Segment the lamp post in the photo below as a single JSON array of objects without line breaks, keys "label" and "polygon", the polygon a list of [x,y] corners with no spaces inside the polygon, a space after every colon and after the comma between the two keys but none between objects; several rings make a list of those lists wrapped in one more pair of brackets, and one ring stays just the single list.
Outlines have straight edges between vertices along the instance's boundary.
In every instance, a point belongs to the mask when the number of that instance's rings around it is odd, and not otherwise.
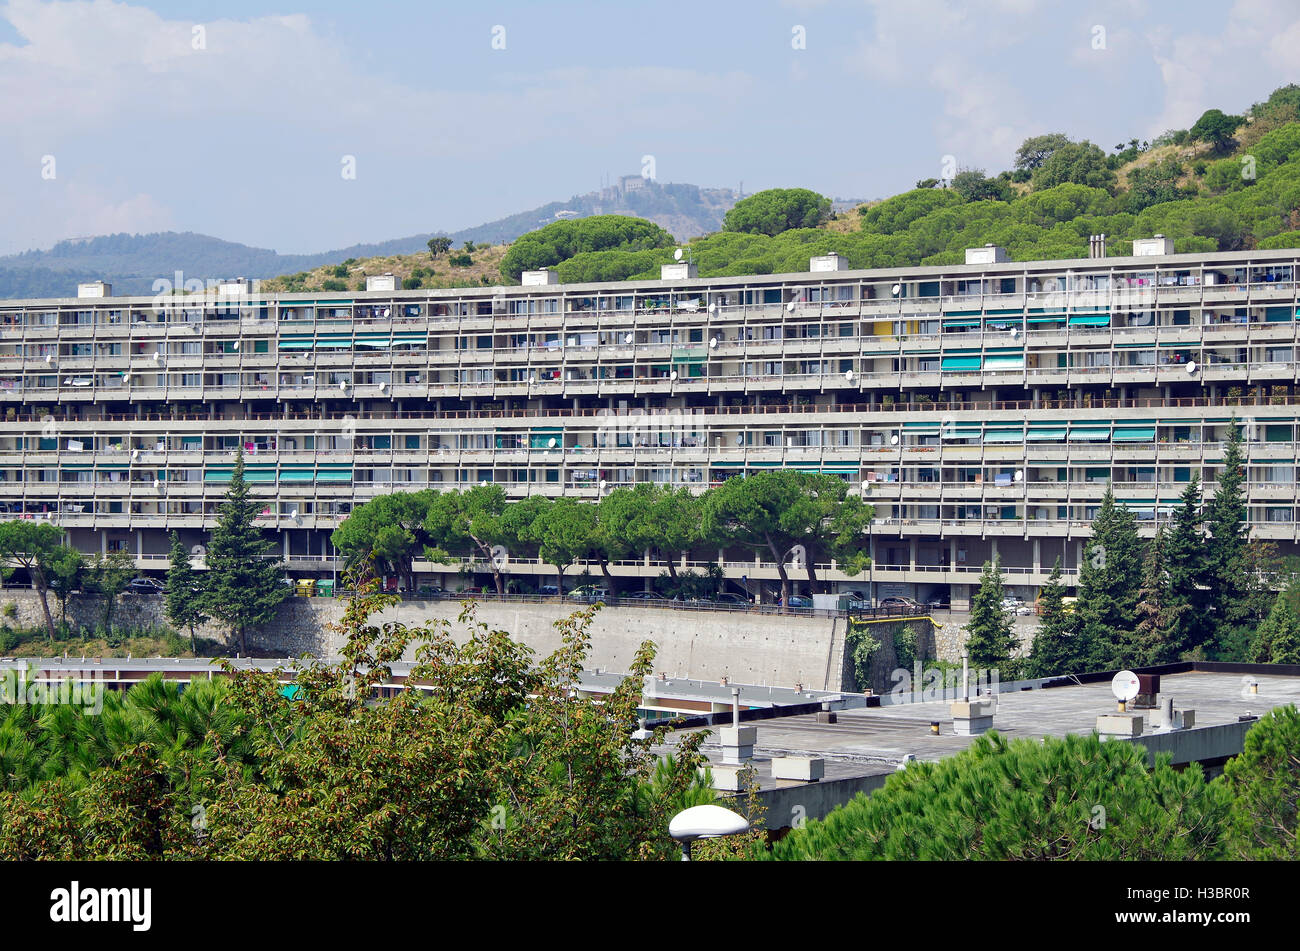
[{"label": "lamp post", "polygon": [[702,805],[689,808],[675,815],[670,822],[668,834],[680,844],[683,861],[691,861],[691,845],[696,839],[714,838],[746,832],[749,828],[749,821],[733,811],[714,805]]}]

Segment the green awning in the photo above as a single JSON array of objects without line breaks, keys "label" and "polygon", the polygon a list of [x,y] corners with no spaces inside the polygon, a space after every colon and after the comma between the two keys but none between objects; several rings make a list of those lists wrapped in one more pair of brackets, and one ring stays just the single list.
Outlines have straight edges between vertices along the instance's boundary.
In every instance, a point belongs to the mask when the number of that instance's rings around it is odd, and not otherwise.
[{"label": "green awning", "polygon": [[1110,428],[1082,428],[1076,427],[1069,430],[1069,441],[1081,440],[1104,441],[1109,439],[1110,435]]},{"label": "green awning", "polygon": [[313,470],[309,469],[285,469],[280,472],[280,482],[310,482],[315,480],[315,474]]},{"label": "green awning", "polygon": [[1109,326],[1110,322],[1110,314],[1099,314],[1097,315],[1078,315],[1069,317],[1069,326]]},{"label": "green awning", "polygon": [[981,367],[981,358],[977,356],[973,357],[944,357],[940,368],[944,371],[952,371],[979,370]]},{"label": "green awning", "polygon": [[1067,433],[1066,428],[1038,429],[1031,428],[1026,435],[1026,440],[1065,440]]},{"label": "green awning", "polygon": [[1155,428],[1153,426],[1142,428],[1116,428],[1113,437],[1114,441],[1130,441],[1147,442],[1154,441],[1155,435]]},{"label": "green awning", "polygon": [[980,327],[980,320],[958,320],[956,321],[944,321],[942,326],[945,328],[959,328]]},{"label": "green awning", "polygon": [[316,348],[352,348],[352,341],[350,337],[320,337],[316,342]]},{"label": "green awning", "polygon": [[1013,430],[989,430],[985,432],[983,440],[986,443],[1018,443],[1023,441],[1024,435],[1023,431],[1019,429]]},{"label": "green awning", "polygon": [[336,471],[320,471],[317,475],[317,481],[322,482],[348,482],[352,481],[352,469]]},{"label": "green awning", "polygon": [[294,350],[298,349],[309,350],[313,348],[313,341],[291,341],[281,340],[278,344],[278,350]]},{"label": "green awning", "polygon": [[233,468],[227,468],[223,469],[206,469],[204,472],[204,482],[229,482],[233,477]]},{"label": "green awning", "polygon": [[1018,354],[1016,355],[990,355],[985,358],[985,369],[1024,369],[1024,354]]}]

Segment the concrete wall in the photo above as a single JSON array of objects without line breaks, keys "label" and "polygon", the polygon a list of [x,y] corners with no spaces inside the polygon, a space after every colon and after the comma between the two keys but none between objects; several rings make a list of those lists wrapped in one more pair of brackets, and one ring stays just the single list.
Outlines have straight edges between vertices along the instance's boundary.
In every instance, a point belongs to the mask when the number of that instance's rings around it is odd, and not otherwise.
[{"label": "concrete wall", "polygon": [[[627,671],[643,639],[657,644],[655,670],[677,678],[718,679],[725,676],[739,683],[793,687],[797,683],[816,690],[848,689],[843,679],[844,619],[644,608],[603,608],[597,611],[591,627],[592,646],[587,666],[615,672]],[[329,627],[343,617],[343,600],[294,597],[284,603],[276,620],[248,636],[249,652],[285,656],[336,657],[342,637]],[[494,629],[503,629],[542,656],[555,650],[561,642],[553,623],[582,606],[575,603],[502,603],[476,601],[477,618]],[[460,601],[407,601],[378,615],[373,621],[399,620],[411,627],[437,618],[451,622],[451,632],[459,641],[468,635],[456,620],[462,610]],[[115,625],[138,627],[167,625],[162,596],[127,593],[120,598],[114,613]],[[13,626],[32,626],[44,624],[36,594],[30,589],[7,589],[0,593],[0,608],[9,602],[18,606]],[[100,598],[78,596],[69,600],[68,620],[93,628],[103,615]],[[210,623],[199,629],[199,634],[225,644],[230,640],[223,627]],[[51,597],[51,609],[58,621],[58,606]]]}]

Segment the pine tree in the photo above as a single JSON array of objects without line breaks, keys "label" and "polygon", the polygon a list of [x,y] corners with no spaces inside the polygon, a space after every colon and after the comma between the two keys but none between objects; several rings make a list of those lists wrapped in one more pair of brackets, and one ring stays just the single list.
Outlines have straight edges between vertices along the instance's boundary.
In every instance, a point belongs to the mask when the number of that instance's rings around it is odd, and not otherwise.
[{"label": "pine tree", "polygon": [[1213,613],[1213,579],[1208,561],[1200,507],[1201,495],[1199,479],[1193,478],[1180,497],[1180,503],[1166,537],[1164,556],[1169,580],[1168,602],[1177,619],[1171,631],[1170,649],[1176,659],[1189,652],[1202,652],[1214,634],[1216,625]]},{"label": "pine tree", "polygon": [[1222,629],[1242,624],[1248,617],[1250,609],[1249,589],[1251,580],[1248,561],[1245,494],[1243,489],[1245,460],[1242,448],[1242,435],[1234,420],[1229,426],[1222,469],[1219,474],[1215,494],[1206,507],[1205,521],[1210,537],[1206,544],[1206,561],[1217,624]]},{"label": "pine tree", "polygon": [[1250,648],[1251,662],[1270,664],[1300,664],[1300,619],[1288,602],[1287,594],[1283,592],[1278,595],[1273,608],[1268,617],[1258,627]]},{"label": "pine tree", "polygon": [[1079,571],[1076,636],[1079,640],[1077,653],[1086,666],[1094,670],[1114,669],[1126,644],[1133,642],[1138,596],[1142,581],[1143,551],[1133,513],[1115,500],[1112,487],[1108,485],[1093,523],[1093,536],[1086,547]]},{"label": "pine tree", "polygon": [[244,474],[243,452],[239,450],[230,485],[218,514],[218,523],[211,536],[205,560],[208,567],[208,580],[200,599],[201,609],[229,626],[239,640],[241,652],[247,652],[246,635],[250,627],[266,623],[273,619],[279,606],[291,592],[285,583],[283,563],[273,558],[275,546],[254,523],[260,505],[250,497]]},{"label": "pine tree", "polygon": [[970,620],[966,627],[967,635],[966,646],[971,664],[977,668],[996,669],[1001,680],[1014,680],[1013,653],[1018,646],[1018,641],[1013,632],[1010,618],[1003,604],[1004,586],[999,563],[985,562],[979,588],[971,602]]},{"label": "pine tree", "polygon": [[190,561],[190,554],[174,530],[171,537],[170,565],[165,581],[165,601],[167,616],[177,627],[189,627],[192,652],[198,655],[196,627],[209,619],[202,611],[203,589],[198,573],[193,570]]},{"label": "pine tree", "polygon": [[1040,624],[1033,641],[1032,652],[1027,664],[1027,676],[1036,678],[1083,671],[1083,661],[1078,655],[1078,645],[1074,633],[1074,618],[1064,605],[1065,588],[1062,582],[1062,565],[1059,557],[1046,585],[1041,588],[1039,596]]}]

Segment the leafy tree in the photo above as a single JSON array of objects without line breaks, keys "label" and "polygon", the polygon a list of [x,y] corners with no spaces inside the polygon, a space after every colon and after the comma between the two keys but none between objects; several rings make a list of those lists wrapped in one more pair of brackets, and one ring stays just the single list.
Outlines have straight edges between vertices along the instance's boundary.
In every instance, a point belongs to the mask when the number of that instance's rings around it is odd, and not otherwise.
[{"label": "leafy tree", "polygon": [[437,236],[430,239],[427,243],[431,258],[436,259],[439,255],[447,252],[452,247],[452,240],[446,236]]},{"label": "leafy tree", "polygon": [[986,200],[1001,201],[1008,201],[1012,194],[1005,181],[995,178],[987,178],[981,169],[967,169],[959,172],[954,176],[951,186],[964,200],[969,202]]},{"label": "leafy tree", "polygon": [[198,573],[192,568],[189,552],[181,541],[177,533],[172,531],[169,567],[166,577],[164,594],[167,617],[179,628],[189,628],[191,647],[197,657],[198,650],[196,628],[210,619],[202,612],[202,581]]},{"label": "leafy tree", "polygon": [[1169,646],[1176,656],[1201,650],[1211,641],[1216,625],[1212,587],[1213,582],[1202,524],[1200,483],[1194,476],[1180,497],[1180,504],[1174,515],[1168,534],[1165,556],[1169,579],[1169,606],[1179,619],[1175,642]]},{"label": "leafy tree", "polygon": [[736,543],[767,554],[776,564],[781,586],[782,602],[788,603],[791,592],[786,560],[798,544],[803,546],[810,583],[816,584],[814,555],[826,521],[834,517],[837,506],[844,501],[846,485],[836,477],[781,469],[745,477],[733,477],[703,496],[701,533],[711,540]]},{"label": "leafy tree", "polygon": [[0,521],[0,577],[9,578],[17,567],[25,568],[37,592],[44,616],[49,638],[55,639],[55,627],[48,603],[49,582],[52,565],[67,556],[61,555],[63,532],[49,523],[20,520]]},{"label": "leafy tree", "polygon": [[1135,516],[1124,506],[1116,503],[1112,487],[1108,485],[1092,524],[1093,536],[1085,547],[1079,568],[1078,597],[1076,605],[1076,633],[1081,660],[1094,670],[1105,670],[1120,664],[1125,644],[1131,644],[1142,577],[1143,561],[1142,545],[1137,533]]},{"label": "leafy tree", "polygon": [[792,229],[816,228],[830,218],[832,203],[830,199],[808,189],[794,188],[790,189],[769,189],[740,200],[727,212],[723,222],[723,231],[775,236]]},{"label": "leafy tree", "polygon": [[226,624],[239,639],[241,652],[247,652],[246,636],[249,628],[267,623],[275,617],[280,605],[292,593],[285,582],[283,563],[276,559],[274,542],[266,538],[255,522],[261,506],[250,495],[244,476],[244,462],[242,448],[238,452],[227,494],[219,507],[217,525],[211,536],[205,559],[208,570],[207,583],[200,598],[201,609],[210,616]]},{"label": "leafy tree", "polygon": [[407,590],[414,590],[414,558],[423,552],[430,539],[425,523],[436,494],[435,490],[423,490],[415,493],[398,492],[376,497],[355,508],[331,535],[331,542],[344,558],[348,569],[373,559],[376,569],[400,578]]},{"label": "leafy tree", "polygon": [[642,219],[619,215],[598,215],[585,218],[560,220],[520,237],[511,244],[501,262],[501,274],[511,280],[518,281],[523,271],[554,266],[582,252],[611,251],[640,251],[655,248],[667,248],[673,245],[673,237],[658,225]]},{"label": "leafy tree", "polygon": [[1059,146],[1034,172],[1032,180],[1034,190],[1039,191],[1065,183],[1073,183],[1094,188],[1111,189],[1115,182],[1115,174],[1107,167],[1106,156],[1102,149],[1087,141]]},{"label": "leafy tree", "polygon": [[628,552],[638,556],[647,551],[659,554],[665,560],[670,578],[676,581],[677,571],[675,561],[701,539],[702,500],[687,488],[675,489],[651,483],[638,483],[633,486],[613,488],[599,503],[599,520],[610,539],[620,541]]},{"label": "leafy tree", "polygon": [[1073,143],[1066,135],[1061,133],[1050,133],[1027,138],[1017,150],[1014,159],[1014,169],[1032,172],[1043,164],[1059,149]]},{"label": "leafy tree", "polygon": [[1286,592],[1278,594],[1273,608],[1268,617],[1258,626],[1250,646],[1250,660],[1255,663],[1274,664],[1300,664],[1300,618],[1290,604]]},{"label": "leafy tree", "polygon": [[592,538],[596,530],[596,507],[567,497],[552,499],[534,496],[511,505],[507,510],[505,521],[507,531],[522,542],[536,546],[539,558],[557,569],[557,585],[561,596],[564,592],[564,574],[566,569],[590,550]]},{"label": "leafy tree", "polygon": [[980,736],[969,749],[936,762],[916,761],[887,778],[884,788],[867,797],[861,794],[822,820],[810,821],[775,844],[772,857],[779,860],[1126,860],[1149,861],[1216,859],[1223,856],[1222,827],[1228,812],[1227,797],[1217,785],[1205,783],[1199,764],[1175,772],[1166,753],[1158,756],[1154,770],[1148,768],[1146,751],[1136,744],[1103,742],[1098,736],[1008,740],[994,732]]},{"label": "leafy tree", "polygon": [[1295,704],[1271,709],[1246,735],[1243,752],[1226,763],[1220,780],[1229,795],[1230,807],[1228,820],[1227,851],[1229,858],[1263,860],[1300,860],[1300,717]]},{"label": "leafy tree", "polygon": [[85,558],[80,551],[69,546],[62,546],[52,554],[48,562],[48,574],[47,579],[49,590],[55,594],[59,604],[61,622],[66,625],[67,621],[66,611],[68,598],[74,593],[82,589],[87,579],[87,566]]},{"label": "leafy tree", "polygon": [[971,602],[970,619],[966,627],[965,647],[970,656],[970,663],[976,667],[999,670],[1001,679],[1015,679],[1013,655],[1019,644],[1013,630],[1010,616],[1003,604],[1004,586],[999,563],[986,562],[981,575],[980,584]]},{"label": "leafy tree", "polygon": [[88,574],[88,587],[104,598],[103,626],[105,631],[111,633],[112,629],[111,623],[112,613],[118,597],[125,591],[136,572],[134,557],[124,549],[117,549],[95,559],[90,566]]},{"label": "leafy tree", "polygon": [[507,548],[513,539],[505,520],[507,502],[504,487],[491,483],[486,486],[475,486],[465,491],[436,493],[431,498],[424,524],[424,531],[430,540],[430,556],[437,561],[449,561],[449,552],[468,546],[487,564],[492,573],[498,595],[505,595],[505,570],[509,561],[497,557],[498,546]]},{"label": "leafy tree", "polygon": [[1040,623],[1033,640],[1031,654],[1027,661],[1026,676],[1038,678],[1084,671],[1084,663],[1078,652],[1073,629],[1073,618],[1064,605],[1065,590],[1061,562],[1058,558],[1046,584],[1040,589],[1039,600]]},{"label": "leafy tree", "polygon": [[1144,167],[1130,169],[1127,178],[1128,188],[1127,209],[1135,214],[1150,206],[1188,197],[1178,183],[1185,169],[1176,157],[1172,156]]},{"label": "leafy tree", "polygon": [[1210,143],[1216,151],[1226,151],[1238,127],[1245,123],[1244,117],[1227,115],[1217,108],[1205,111],[1189,131],[1192,138]]}]

